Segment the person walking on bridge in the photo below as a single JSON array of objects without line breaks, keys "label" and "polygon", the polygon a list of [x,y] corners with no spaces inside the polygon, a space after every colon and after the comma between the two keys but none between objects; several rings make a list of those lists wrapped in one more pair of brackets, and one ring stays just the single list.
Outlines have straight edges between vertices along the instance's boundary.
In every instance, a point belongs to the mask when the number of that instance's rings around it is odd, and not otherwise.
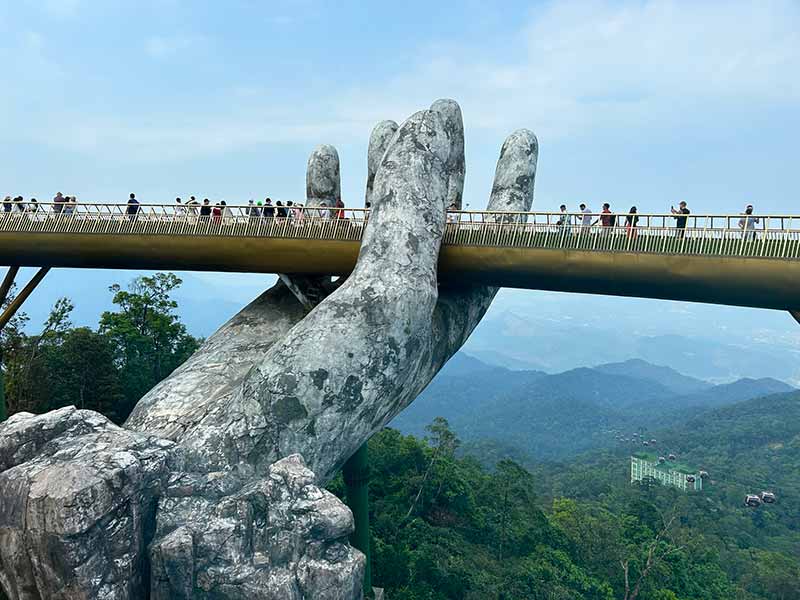
[{"label": "person walking on bridge", "polygon": [[671,209],[671,213],[678,216],[672,216],[676,221],[676,236],[680,239],[684,238],[686,226],[690,212],[685,201],[681,201],[679,204],[679,208],[677,211],[672,205]]},{"label": "person walking on bridge", "polygon": [[748,204],[746,207],[745,212],[738,224],[740,229],[743,231],[743,238],[746,240],[756,240],[756,235],[755,226],[760,223],[760,218],[752,216],[754,210],[753,205]]},{"label": "person walking on bridge", "polygon": [[129,198],[127,202],[127,207],[126,212],[128,216],[128,219],[132,222],[136,220],[139,210],[139,202],[136,198],[134,193],[130,193]]},{"label": "person walking on bridge", "polygon": [[53,204],[52,211],[54,214],[58,214],[62,212],[64,205],[67,200],[63,195],[62,192],[58,192],[53,199]]},{"label": "person walking on bridge", "polygon": [[581,203],[579,206],[581,214],[581,227],[582,233],[589,233],[592,223],[592,213],[591,209],[587,207],[585,203]]},{"label": "person walking on bridge", "polygon": [[611,231],[615,224],[616,219],[614,214],[610,210],[610,204],[605,202],[602,206],[602,210],[599,217],[592,225],[594,225],[599,222],[601,225],[603,233],[607,233]]},{"label": "person walking on bridge", "polygon": [[636,206],[632,206],[629,211],[629,215],[626,215],[625,224],[626,231],[628,238],[633,239],[637,238],[637,227],[639,219]]},{"label": "person walking on bridge", "polygon": [[571,227],[572,216],[567,213],[567,206],[563,204],[560,207],[560,213],[559,218],[556,224],[562,234],[566,236],[570,233]]}]

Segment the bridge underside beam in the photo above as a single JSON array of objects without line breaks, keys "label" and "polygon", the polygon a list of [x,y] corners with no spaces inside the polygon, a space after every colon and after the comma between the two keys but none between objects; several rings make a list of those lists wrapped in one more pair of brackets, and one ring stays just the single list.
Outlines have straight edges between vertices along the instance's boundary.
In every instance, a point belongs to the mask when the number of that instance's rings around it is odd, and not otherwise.
[{"label": "bridge underside beam", "polygon": [[[800,261],[780,259],[576,250],[557,250],[487,246],[444,245],[440,254],[439,275],[444,284],[474,283],[505,287],[676,300],[795,311],[800,304]],[[300,275],[347,275],[355,266],[360,246],[359,241],[332,241],[283,238],[143,235],[40,234],[0,234],[0,256],[8,256],[19,265],[123,269],[143,269],[278,273],[290,271]]]}]

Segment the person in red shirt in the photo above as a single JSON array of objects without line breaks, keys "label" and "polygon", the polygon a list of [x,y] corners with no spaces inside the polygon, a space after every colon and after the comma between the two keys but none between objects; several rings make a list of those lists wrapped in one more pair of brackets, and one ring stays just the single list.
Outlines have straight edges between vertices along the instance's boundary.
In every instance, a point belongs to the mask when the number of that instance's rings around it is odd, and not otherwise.
[{"label": "person in red shirt", "polygon": [[336,200],[336,207],[339,209],[336,214],[336,218],[339,219],[344,219],[345,217],[345,210],[344,212],[345,205],[341,199]]},{"label": "person in red shirt", "polygon": [[212,209],[212,215],[213,221],[218,224],[221,220],[222,214],[222,208],[219,204],[215,204],[213,208]]},{"label": "person in red shirt", "polygon": [[612,214],[610,210],[610,204],[605,202],[602,206],[602,210],[599,218],[591,225],[594,225],[600,222],[601,226],[605,228],[609,228],[614,226],[615,222],[615,215]]}]

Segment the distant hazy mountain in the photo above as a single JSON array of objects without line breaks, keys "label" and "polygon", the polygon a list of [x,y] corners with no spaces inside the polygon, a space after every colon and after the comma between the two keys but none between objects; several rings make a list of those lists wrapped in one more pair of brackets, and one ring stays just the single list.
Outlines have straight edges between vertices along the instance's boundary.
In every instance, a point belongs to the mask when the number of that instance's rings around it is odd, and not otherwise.
[{"label": "distant hazy mountain", "polygon": [[690,394],[707,390],[713,387],[711,383],[692,377],[688,377],[669,367],[655,365],[640,359],[632,359],[622,362],[605,364],[594,367],[594,369],[608,374],[626,375],[630,377],[657,382],[677,394]]},{"label": "distant hazy mountain", "polygon": [[[536,371],[515,371],[485,364],[475,358],[458,353],[416,401],[392,422],[391,426],[416,435],[424,435],[426,426],[438,415],[447,418],[455,432],[467,443],[477,444],[493,439],[515,456],[527,455],[536,460],[560,459],[594,448],[617,445],[615,431],[631,438],[634,431],[652,431],[694,417],[701,411],[772,393],[793,390],[790,386],[772,379],[748,380],[717,386],[685,376],[671,369],[637,361],[575,369],[552,375]],[[694,389],[699,391],[689,394],[683,392]]]},{"label": "distant hazy mountain", "polygon": [[794,391],[794,388],[780,381],[770,378],[753,379],[744,378],[732,383],[714,386],[699,392],[678,398],[677,402],[685,405],[706,408],[714,408],[724,406],[738,402],[768,395]]}]

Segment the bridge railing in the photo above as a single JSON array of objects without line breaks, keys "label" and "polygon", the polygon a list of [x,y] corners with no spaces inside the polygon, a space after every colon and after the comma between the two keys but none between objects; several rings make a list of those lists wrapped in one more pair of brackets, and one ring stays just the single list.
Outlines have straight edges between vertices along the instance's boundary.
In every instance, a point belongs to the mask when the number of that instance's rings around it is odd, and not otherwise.
[{"label": "bridge railing", "polygon": [[[448,213],[444,244],[598,251],[762,257],[800,259],[800,215],[686,215],[685,227],[677,227],[680,217],[672,214],[587,214],[579,213],[459,211]],[[0,232],[155,235],[247,236],[352,241],[360,240],[370,210],[331,207],[263,206],[226,206],[126,204],[12,203],[10,211],[0,211]]]}]

